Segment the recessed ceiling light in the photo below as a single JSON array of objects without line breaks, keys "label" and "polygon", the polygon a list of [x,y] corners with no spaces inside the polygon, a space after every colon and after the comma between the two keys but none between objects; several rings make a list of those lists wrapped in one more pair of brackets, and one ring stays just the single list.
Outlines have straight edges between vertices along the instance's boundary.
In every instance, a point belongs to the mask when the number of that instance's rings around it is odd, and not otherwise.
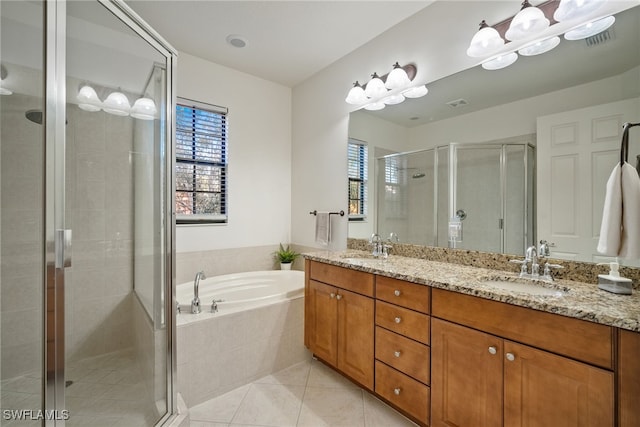
[{"label": "recessed ceiling light", "polygon": [[226,39],[227,43],[236,48],[242,48],[246,46],[247,44],[247,39],[244,37],[240,35],[235,34],[231,34],[226,37]]}]

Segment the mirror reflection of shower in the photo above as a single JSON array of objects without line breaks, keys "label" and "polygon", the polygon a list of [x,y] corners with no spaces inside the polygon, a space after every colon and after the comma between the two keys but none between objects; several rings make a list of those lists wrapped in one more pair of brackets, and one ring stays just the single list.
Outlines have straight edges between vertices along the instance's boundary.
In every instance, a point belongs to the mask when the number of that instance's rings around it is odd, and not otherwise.
[{"label": "mirror reflection of shower", "polygon": [[[508,253],[521,253],[527,244],[534,241],[534,201],[533,194],[534,172],[534,147],[526,142],[518,142],[524,138],[513,138],[517,141],[500,141],[483,144],[451,144],[431,149],[387,155],[376,160],[377,174],[377,233],[382,236],[396,233],[406,237],[402,243]],[[451,218],[464,218],[465,232],[462,239],[450,240],[449,231]]]}]

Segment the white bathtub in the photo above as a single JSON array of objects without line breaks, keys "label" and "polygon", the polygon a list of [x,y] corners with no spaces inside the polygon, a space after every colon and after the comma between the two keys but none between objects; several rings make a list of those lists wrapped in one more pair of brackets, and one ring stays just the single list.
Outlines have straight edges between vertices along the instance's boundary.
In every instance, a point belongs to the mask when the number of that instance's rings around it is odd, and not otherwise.
[{"label": "white bathtub", "polygon": [[[311,358],[303,343],[304,309],[304,273],[300,271],[261,271],[211,277],[200,282],[199,291],[202,313],[191,315],[190,306],[193,296],[193,282],[178,285],[176,289],[177,298],[181,306],[181,313],[177,315],[177,354],[178,388],[189,407],[193,406],[292,365]],[[211,300],[215,298],[225,300],[218,303],[218,313],[210,313]]]},{"label": "white bathtub", "polygon": [[304,271],[291,271],[271,270],[229,274],[212,277],[199,281],[199,297],[201,304],[201,313],[197,315],[191,315],[191,302],[194,296],[194,287],[192,282],[176,285],[176,300],[180,303],[181,312],[178,316],[178,324],[188,321],[194,321],[211,313],[211,306],[214,298],[217,302],[218,312],[214,315],[222,315],[296,298],[304,297]]}]

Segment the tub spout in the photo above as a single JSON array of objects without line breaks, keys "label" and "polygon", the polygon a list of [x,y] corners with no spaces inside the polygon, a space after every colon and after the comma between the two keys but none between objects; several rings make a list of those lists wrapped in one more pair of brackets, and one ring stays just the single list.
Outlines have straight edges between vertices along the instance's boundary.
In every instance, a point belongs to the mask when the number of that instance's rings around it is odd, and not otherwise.
[{"label": "tub spout", "polygon": [[192,301],[191,307],[191,311],[193,314],[197,314],[201,312],[199,294],[199,284],[200,280],[206,278],[204,271],[201,271],[196,274],[194,281],[194,297]]}]

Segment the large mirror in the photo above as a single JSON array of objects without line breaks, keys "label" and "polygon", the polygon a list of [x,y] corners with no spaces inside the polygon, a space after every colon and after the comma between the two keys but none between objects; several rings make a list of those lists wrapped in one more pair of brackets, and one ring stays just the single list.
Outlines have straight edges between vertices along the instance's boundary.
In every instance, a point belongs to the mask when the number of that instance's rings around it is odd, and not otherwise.
[{"label": "large mirror", "polygon": [[[596,252],[607,179],[618,159],[623,122],[640,122],[640,6],[617,13],[615,24],[605,32],[585,40],[561,42],[553,51],[534,57],[520,57],[516,63],[502,70],[488,71],[478,66],[428,84],[429,95],[377,111],[358,110],[350,114],[349,129],[351,170],[357,163],[359,150],[366,155],[367,179],[365,189],[355,180],[350,185],[350,208],[355,212],[349,222],[349,238],[367,238],[378,231],[384,239],[393,231],[401,242],[432,246],[459,247],[476,250],[522,254],[526,246],[544,239],[551,243],[552,257],[600,263],[609,260]],[[507,168],[498,148],[505,146],[516,153],[517,163],[510,169],[533,172],[512,186],[496,177],[495,170]],[[404,172],[399,181],[412,188],[394,202],[384,193],[390,191],[390,164]],[[499,202],[498,219],[473,225],[476,211],[483,205],[495,210]],[[629,163],[640,162],[640,131],[631,132]],[[514,212],[513,198],[524,204],[517,226],[505,227],[506,215]],[[462,210],[468,216],[462,220],[462,238],[452,239],[448,232]],[[483,192],[497,185],[503,200],[487,203]],[[502,229],[501,243],[478,233],[490,228]],[[459,206],[460,194],[475,196],[467,199],[470,206]],[[365,203],[368,210],[355,213],[361,201]],[[482,176],[482,167],[490,175]]]}]

